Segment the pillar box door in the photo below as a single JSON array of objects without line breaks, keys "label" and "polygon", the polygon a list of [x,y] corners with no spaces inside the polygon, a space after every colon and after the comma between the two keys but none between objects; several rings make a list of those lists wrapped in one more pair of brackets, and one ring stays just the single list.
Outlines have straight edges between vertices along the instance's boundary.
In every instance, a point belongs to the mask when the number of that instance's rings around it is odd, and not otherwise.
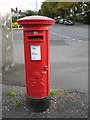
[{"label": "pillar box door", "polygon": [[28,17],[23,18],[19,20],[18,21],[18,25],[19,23],[22,27],[23,25],[24,41],[24,45],[25,63],[26,81],[27,95],[33,99],[33,98],[38,99],[44,98],[50,96],[50,25],[54,24],[55,22],[56,21],[52,19],[47,17],[39,16],[30,16]]},{"label": "pillar box door", "polygon": [[34,35],[34,30],[33,32],[29,33],[31,32],[26,32],[27,44],[26,42],[27,48],[26,46],[28,52],[25,51],[26,58],[28,59],[28,63],[26,60],[26,66],[28,66],[28,68],[26,68],[28,72],[27,78],[28,76],[27,83],[27,94],[32,97],[37,98],[42,98],[48,96],[49,96],[50,92],[50,63],[48,63],[48,60],[50,60],[50,55],[48,53],[48,48],[49,50],[48,46],[50,46],[50,43],[45,39],[47,38],[46,35],[46,31],[37,31],[37,35]]}]

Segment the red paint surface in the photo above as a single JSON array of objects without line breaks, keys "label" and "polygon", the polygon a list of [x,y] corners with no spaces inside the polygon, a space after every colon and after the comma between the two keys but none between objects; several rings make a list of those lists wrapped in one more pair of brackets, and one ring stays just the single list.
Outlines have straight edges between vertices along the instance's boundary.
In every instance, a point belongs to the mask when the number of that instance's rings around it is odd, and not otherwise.
[{"label": "red paint surface", "polygon": [[[19,20],[18,19],[18,24],[22,25],[23,26],[24,40],[24,46],[25,62],[25,67],[26,77],[26,81],[27,95],[34,98],[41,98],[49,96],[50,92],[50,25],[54,24],[55,22],[56,21],[52,19],[47,17],[39,16],[29,16],[31,17],[26,17]],[[31,45],[40,45],[41,47],[41,60],[31,60]],[[29,38],[29,36],[42,36],[43,37],[37,38]],[[37,31],[37,34],[35,35],[34,32],[35,31]]]}]

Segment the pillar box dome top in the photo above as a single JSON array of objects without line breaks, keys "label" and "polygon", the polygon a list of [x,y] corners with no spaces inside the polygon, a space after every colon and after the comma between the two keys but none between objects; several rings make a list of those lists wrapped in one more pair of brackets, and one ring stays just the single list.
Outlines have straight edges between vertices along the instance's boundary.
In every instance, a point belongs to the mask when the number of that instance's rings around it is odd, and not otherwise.
[{"label": "pillar box dome top", "polygon": [[48,17],[42,16],[30,16],[22,18],[17,21],[18,23],[19,24],[23,26],[26,25],[50,25],[55,24],[55,20]]}]

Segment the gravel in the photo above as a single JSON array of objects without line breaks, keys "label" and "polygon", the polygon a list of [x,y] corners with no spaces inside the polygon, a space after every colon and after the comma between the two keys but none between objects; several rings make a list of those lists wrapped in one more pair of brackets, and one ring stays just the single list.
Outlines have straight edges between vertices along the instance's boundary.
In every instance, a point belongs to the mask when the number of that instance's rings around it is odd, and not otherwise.
[{"label": "gravel", "polygon": [[[5,118],[88,118],[88,96],[85,95],[85,94],[75,91],[77,92],[73,91],[65,91],[53,90],[55,91],[55,95],[52,95],[51,99],[51,103],[50,108],[43,112],[38,113],[32,112],[26,107],[26,96],[25,91],[26,93],[25,89],[26,89],[25,87],[15,86],[11,86],[3,85],[3,89],[2,104],[2,117]],[[12,91],[16,93],[17,94],[13,97],[9,97],[8,95],[8,91]],[[23,103],[18,107],[16,107],[16,103],[18,102],[19,102]],[[68,94],[61,94],[63,93],[70,93]]]}]

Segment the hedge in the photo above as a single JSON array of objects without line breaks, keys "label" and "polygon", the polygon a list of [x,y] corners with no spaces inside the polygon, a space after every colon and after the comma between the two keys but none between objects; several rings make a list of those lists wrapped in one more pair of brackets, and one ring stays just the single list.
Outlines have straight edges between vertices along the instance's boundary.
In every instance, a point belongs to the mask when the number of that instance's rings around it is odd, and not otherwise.
[{"label": "hedge", "polygon": [[88,24],[88,16],[85,16],[84,19],[84,24]]},{"label": "hedge", "polygon": [[86,16],[84,18],[84,24],[90,24],[90,12],[88,12]]},{"label": "hedge", "polygon": [[[18,28],[18,23],[16,22],[14,23],[12,23],[12,28]],[[20,24],[19,27],[21,27]]]},{"label": "hedge", "polygon": [[82,23],[84,22],[84,18],[76,18],[76,21]]}]

